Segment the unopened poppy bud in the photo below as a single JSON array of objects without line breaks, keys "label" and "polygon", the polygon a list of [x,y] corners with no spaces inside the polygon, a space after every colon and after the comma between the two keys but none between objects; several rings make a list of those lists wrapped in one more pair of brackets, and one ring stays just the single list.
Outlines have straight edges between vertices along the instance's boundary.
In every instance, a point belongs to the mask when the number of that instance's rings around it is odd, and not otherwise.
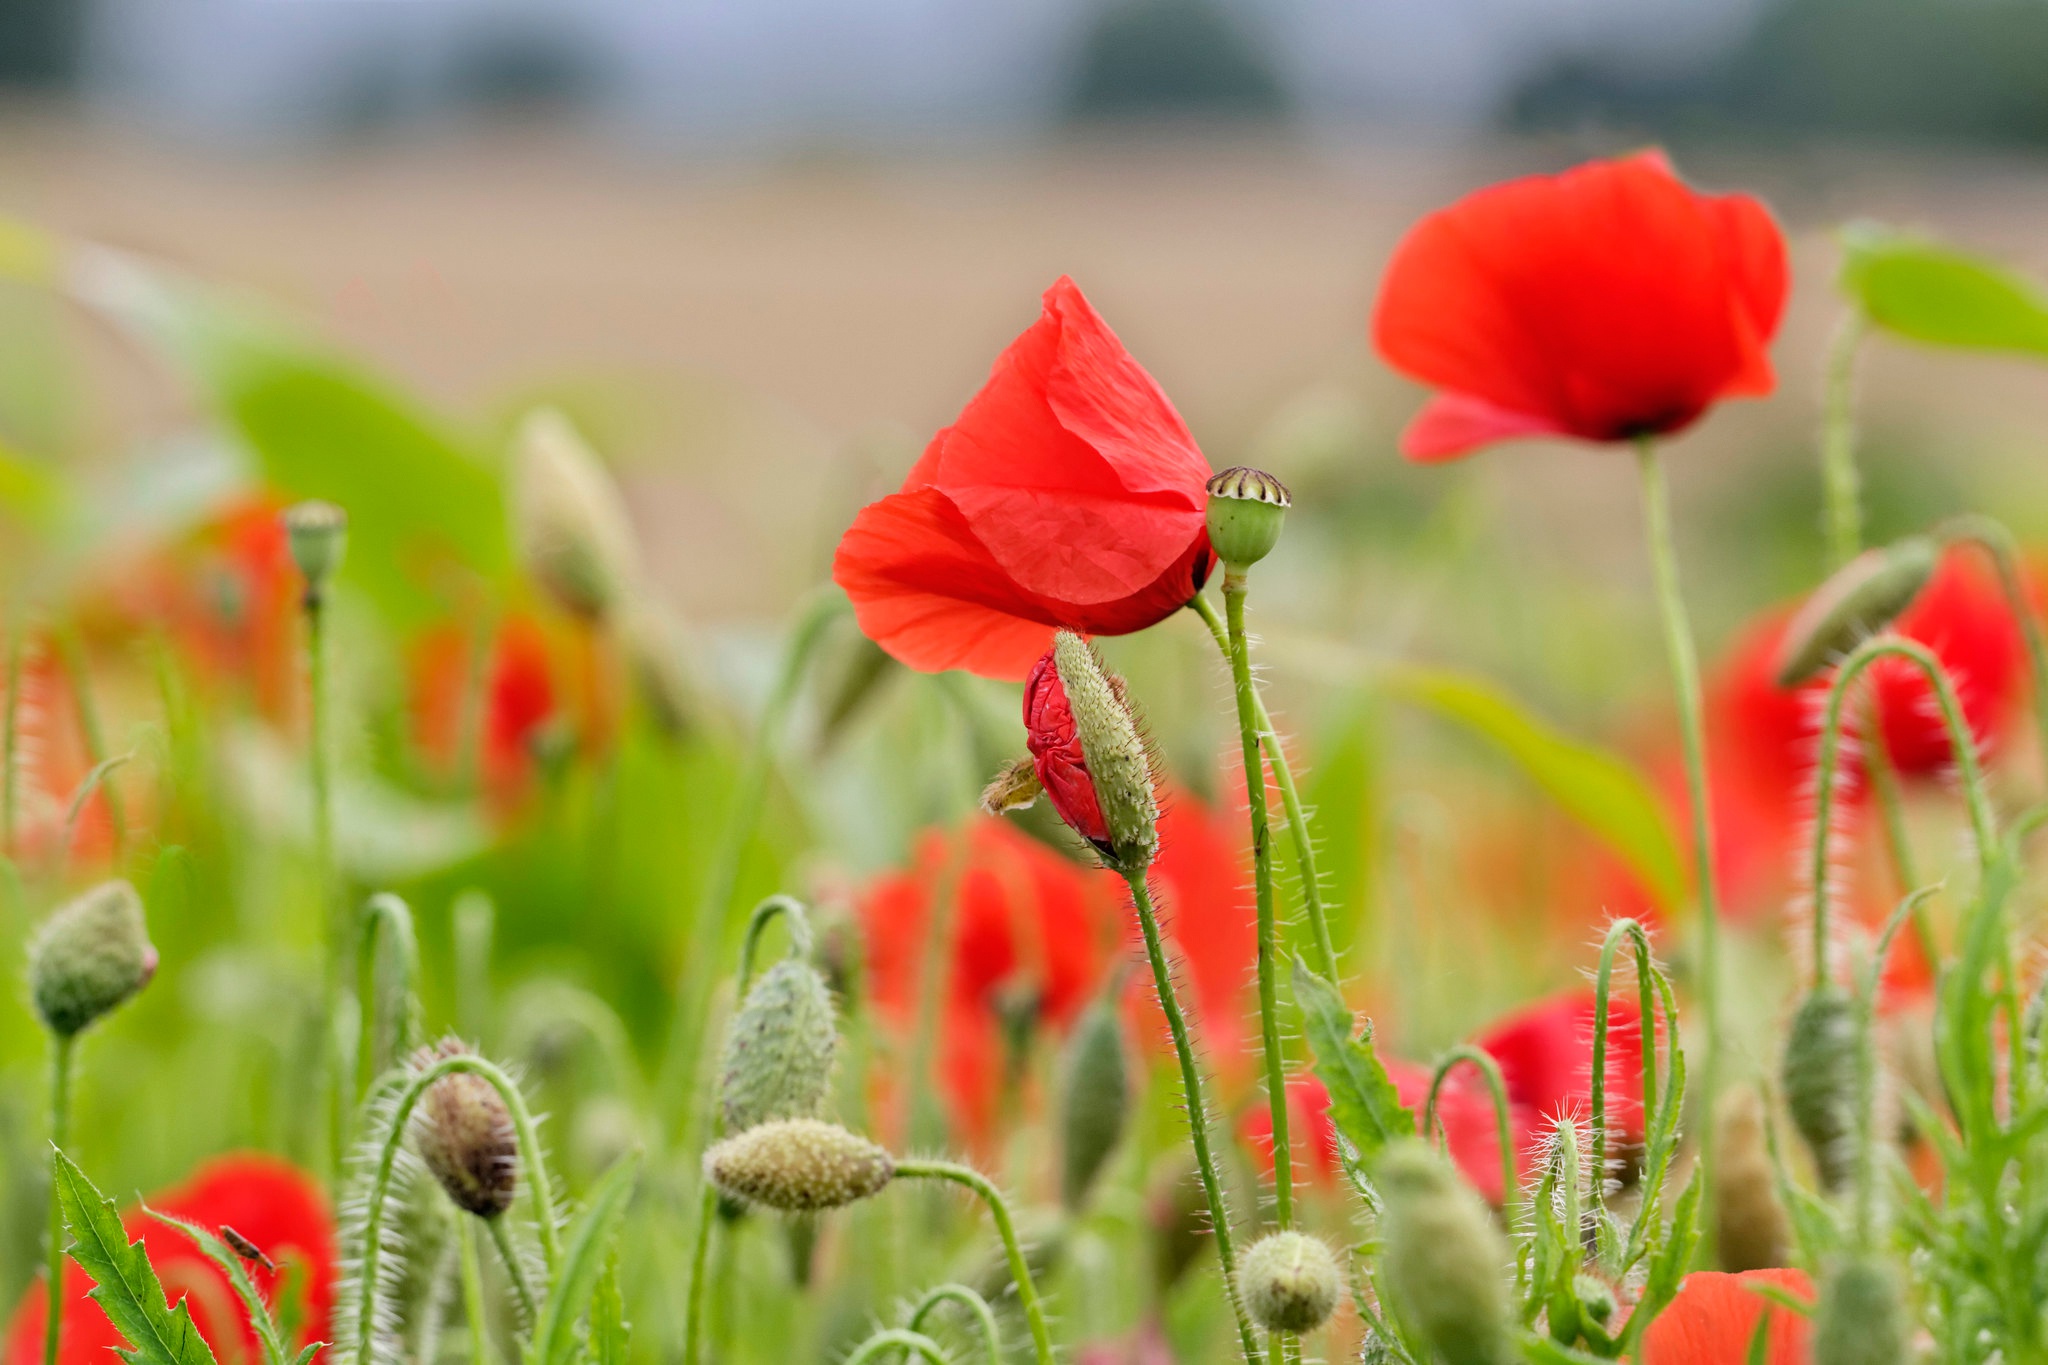
[{"label": "unopened poppy bud", "polygon": [[1265,471],[1239,466],[1214,475],[1205,486],[1208,496],[1206,519],[1211,548],[1226,567],[1243,569],[1265,558],[1278,542],[1292,495],[1281,481]]},{"label": "unopened poppy bud", "polygon": [[1720,1268],[1731,1273],[1786,1265],[1791,1251],[1792,1231],[1787,1213],[1777,1197],[1775,1172],[1769,1154],[1763,1101],[1756,1089],[1744,1086],[1726,1091],[1715,1108],[1717,1167],[1712,1192]]},{"label": "unopened poppy bud", "polygon": [[[412,1135],[420,1157],[452,1201],[463,1210],[487,1219],[503,1214],[514,1201],[520,1174],[516,1129],[504,1099],[489,1080],[472,1072],[458,1071],[443,1076],[426,1089],[415,1112]],[[419,1054],[414,1064],[423,1069],[441,1059],[470,1054],[470,1048],[452,1037]]]},{"label": "unopened poppy bud", "polygon": [[1060,1108],[1062,1143],[1062,1199],[1069,1211],[1080,1208],[1095,1177],[1123,1134],[1131,1099],[1121,1019],[1110,996],[1096,999],[1082,1015],[1068,1048]]},{"label": "unopened poppy bud", "polygon": [[680,630],[670,618],[653,608],[643,605],[634,607],[626,618],[622,636],[637,689],[658,729],[669,738],[681,737],[691,729],[700,710],[699,689],[685,659]]},{"label": "unopened poppy bud", "polygon": [[29,949],[29,976],[33,1006],[46,1027],[57,1036],[71,1037],[128,999],[149,982],[158,967],[158,954],[148,937],[141,899],[131,883],[116,879],[90,889],[57,909],[45,922]]},{"label": "unopened poppy bud", "polygon": [[1323,1241],[1291,1230],[1271,1233],[1248,1249],[1241,1265],[1240,1278],[1246,1309],[1255,1323],[1267,1330],[1302,1334],[1320,1327],[1331,1315],[1342,1288],[1342,1277],[1334,1256]]},{"label": "unopened poppy bud", "polygon": [[1813,593],[1788,624],[1783,638],[1777,675],[1778,685],[1789,688],[1806,682],[1904,612],[1932,576],[1938,557],[1936,545],[1928,536],[1910,536],[1887,546],[1867,550],[1840,568]]},{"label": "unopened poppy bud", "polygon": [[620,606],[637,574],[637,553],[632,528],[619,492],[605,468],[562,413],[542,408],[524,418],[515,437],[512,497],[515,537],[525,566],[532,577],[570,613],[594,620],[608,617]]},{"label": "unopened poppy bud", "polygon": [[817,1211],[849,1204],[876,1194],[894,1177],[894,1161],[882,1147],[835,1124],[813,1119],[786,1119],[761,1124],[712,1145],[704,1157],[704,1171],[720,1192],[738,1199],[789,1212]]},{"label": "unopened poppy bud", "polygon": [[1079,636],[1062,630],[1026,680],[1023,715],[1036,773],[1056,812],[1116,869],[1128,873],[1143,872],[1158,851],[1157,810],[1149,753],[1124,695],[1122,681],[1107,673],[1090,645]]},{"label": "unopened poppy bud", "polygon": [[1788,1109],[1795,1125],[1813,1155],[1822,1186],[1831,1191],[1844,1187],[1853,1171],[1859,1040],[1854,1008],[1846,992],[1826,984],[1808,994],[1793,1018],[1784,1054],[1782,1083]]},{"label": "unopened poppy bud", "polygon": [[1409,1328],[1450,1365],[1502,1365],[1510,1359],[1507,1306],[1501,1271],[1510,1258],[1484,1204],[1425,1144],[1405,1139],[1385,1149],[1374,1178],[1384,1203],[1380,1225],[1384,1290]]},{"label": "unopened poppy bud", "polygon": [[828,1100],[838,1036],[831,995],[821,975],[806,960],[792,955],[775,963],[754,982],[728,1030],[722,1061],[721,1095],[728,1128],[741,1131],[771,1120],[816,1117]]},{"label": "unopened poppy bud", "polygon": [[1815,1317],[1813,1365],[1895,1365],[1910,1359],[1908,1326],[1905,1318],[1903,1286],[1888,1265],[1876,1259],[1854,1255],[1838,1265],[1822,1287]]},{"label": "unopened poppy bud", "polygon": [[346,511],[332,502],[309,500],[293,505],[282,514],[289,552],[305,581],[308,600],[317,600],[342,562],[346,551],[348,520]]}]

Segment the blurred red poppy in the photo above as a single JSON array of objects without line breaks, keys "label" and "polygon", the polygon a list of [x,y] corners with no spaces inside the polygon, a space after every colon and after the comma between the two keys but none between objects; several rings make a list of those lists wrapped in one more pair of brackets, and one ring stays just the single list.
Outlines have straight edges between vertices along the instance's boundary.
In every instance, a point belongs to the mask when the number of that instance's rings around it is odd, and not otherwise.
[{"label": "blurred red poppy", "polygon": [[[1477,1191],[1497,1208],[1503,1201],[1503,1181],[1496,1115],[1482,1082],[1462,1068],[1448,1076],[1438,1098],[1437,1121],[1454,1164]],[[1297,1177],[1326,1190],[1335,1190],[1341,1170],[1328,1090],[1316,1075],[1303,1073],[1288,1080],[1290,1140]],[[1385,1065],[1403,1103],[1412,1109],[1420,1122],[1427,1104],[1430,1070],[1391,1058]],[[1270,1179],[1273,1171],[1271,1113],[1263,1101],[1246,1109],[1239,1131]],[[1527,1115],[1510,1112],[1511,1133],[1520,1136]]]},{"label": "blurred red poppy", "polygon": [[1766,208],[1752,197],[1701,195],[1681,181],[1660,151],[1590,163],[1557,175],[1526,177],[1483,189],[1422,219],[1396,248],[1371,322],[1377,349],[1392,367],[1438,391],[1404,433],[1401,449],[1413,460],[1445,460],[1502,440],[1553,435],[1602,442],[1680,431],[1721,398],[1767,395],[1775,385],[1766,349],[1779,324],[1789,283],[1784,243]]},{"label": "blurred red poppy", "polygon": [[[310,1177],[276,1158],[249,1154],[219,1158],[200,1167],[186,1184],[148,1199],[149,1207],[197,1224],[216,1234],[230,1226],[264,1252],[279,1268],[271,1271],[253,1262],[245,1268],[276,1312],[279,1287],[291,1265],[302,1301],[299,1344],[330,1340],[329,1319],[336,1279],[336,1237],[325,1199]],[[199,1331],[223,1362],[253,1362],[262,1358],[258,1338],[228,1279],[183,1234],[136,1209],[123,1218],[128,1237],[142,1241],[170,1302],[185,1298]],[[65,1262],[65,1303],[60,1344],[59,1365],[102,1365],[126,1344],[96,1303],[86,1296],[93,1283],[74,1262]],[[47,1300],[40,1279],[25,1295],[9,1329],[5,1365],[40,1365]]]},{"label": "blurred red poppy", "polygon": [[1641,1355],[1642,1365],[1747,1365],[1753,1337],[1765,1312],[1770,1313],[1764,1365],[1804,1365],[1810,1358],[1810,1323],[1805,1316],[1771,1303],[1753,1287],[1769,1285],[1810,1301],[1814,1291],[1808,1275],[1796,1269],[1762,1269],[1733,1274],[1701,1271],[1687,1275],[1679,1292],[1644,1332]]},{"label": "blurred red poppy", "polygon": [[411,654],[410,703],[414,740],[429,765],[449,775],[459,763],[468,709],[480,701],[477,762],[485,793],[499,808],[515,805],[528,789],[534,770],[534,742],[543,728],[559,714],[555,651],[545,629],[532,617],[514,614],[500,624],[485,661],[481,699],[472,701],[477,684],[475,644],[467,632],[453,625],[431,630],[416,640]]},{"label": "blurred red poppy", "polygon": [[1208,463],[1170,402],[1069,279],[1062,277],[1044,295],[1042,317],[998,357],[987,383],[951,426],[939,432],[896,493],[864,508],[840,541],[833,576],[851,597],[863,631],[904,664],[927,672],[958,668],[995,678],[1019,680],[1049,645],[1054,627],[1110,636],[1144,629],[1182,608],[1197,593],[1210,567],[1205,520]]}]

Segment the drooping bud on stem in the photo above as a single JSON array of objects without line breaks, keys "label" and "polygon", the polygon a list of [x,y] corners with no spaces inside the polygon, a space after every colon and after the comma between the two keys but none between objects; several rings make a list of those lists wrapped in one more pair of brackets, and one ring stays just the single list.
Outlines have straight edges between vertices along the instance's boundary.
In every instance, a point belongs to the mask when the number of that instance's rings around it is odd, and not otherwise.
[{"label": "drooping bud on stem", "polygon": [[1079,636],[1062,630],[1026,680],[1023,715],[1038,781],[1061,818],[1095,847],[1106,863],[1125,874],[1144,871],[1156,854],[1158,812],[1149,754],[1124,693],[1122,681],[1106,671],[1091,646]]},{"label": "drooping bud on stem", "polygon": [[1715,1110],[1717,1166],[1713,1194],[1720,1269],[1735,1272],[1787,1265],[1792,1248],[1792,1230],[1788,1216],[1777,1195],[1775,1171],[1769,1154],[1763,1098],[1753,1087],[1744,1086],[1731,1089],[1720,1098]]},{"label": "drooping bud on stem", "polygon": [[158,954],[148,937],[141,898],[126,880],[113,880],[92,888],[57,909],[44,924],[29,949],[29,976],[33,1006],[46,1028],[62,1038],[73,1036],[132,996],[150,981],[158,965]]},{"label": "drooping bud on stem", "polygon": [[1782,642],[1776,681],[1781,688],[1801,685],[1850,652],[1862,639],[1883,629],[1907,609],[1934,572],[1939,554],[1934,541],[1924,536],[1910,536],[1887,546],[1868,549],[1841,567],[1816,589],[1788,624]]},{"label": "drooping bud on stem", "polygon": [[1383,1152],[1375,1179],[1385,1204],[1381,1220],[1383,1288],[1404,1322],[1450,1365],[1504,1365],[1510,1358],[1506,1298],[1501,1274],[1510,1257],[1483,1203],[1427,1146],[1405,1139]]},{"label": "drooping bud on stem", "polygon": [[319,500],[308,500],[293,505],[282,514],[290,554],[305,581],[305,594],[308,602],[317,602],[323,597],[328,584],[346,556],[348,518],[345,510],[336,504]]},{"label": "drooping bud on stem", "polygon": [[604,467],[562,412],[541,408],[524,418],[515,436],[512,505],[516,543],[528,572],[567,611],[590,620],[607,619],[622,604],[637,575],[637,547],[622,497]]},{"label": "drooping bud on stem", "polygon": [[[519,1182],[519,1158],[516,1127],[504,1100],[489,1080],[472,1072],[456,1071],[442,1077],[426,1089],[414,1114],[412,1135],[420,1157],[454,1204],[468,1212],[489,1220],[505,1212],[513,1203]],[[450,1038],[416,1055],[415,1066],[426,1067],[443,1058],[468,1054],[471,1050],[458,1039]]]},{"label": "drooping bud on stem", "polygon": [[720,1141],[705,1152],[704,1171],[722,1194],[789,1212],[811,1212],[842,1206],[877,1194],[894,1177],[894,1163],[887,1150],[837,1125],[814,1119],[790,1119],[767,1122]]},{"label": "drooping bud on stem", "polygon": [[1211,548],[1229,570],[1241,571],[1266,557],[1278,542],[1292,495],[1281,481],[1265,471],[1239,466],[1220,472],[1208,480],[1206,519]]},{"label": "drooping bud on stem", "polygon": [[1855,1010],[1847,992],[1825,983],[1808,994],[1792,1020],[1783,1060],[1782,1084],[1792,1121],[1811,1151],[1822,1186],[1832,1192],[1845,1186],[1853,1173],[1859,1076],[1858,1051],[1861,1046]]},{"label": "drooping bud on stem", "polygon": [[1122,1136],[1130,1104],[1130,1091],[1121,1021],[1115,1001],[1120,992],[1112,990],[1089,1005],[1075,1029],[1068,1051],[1061,1094],[1060,1117],[1062,1141],[1062,1199],[1068,1210],[1079,1210],[1096,1175]]},{"label": "drooping bud on stem", "polygon": [[1342,1276],[1334,1256],[1325,1242],[1289,1229],[1267,1235],[1248,1249],[1241,1265],[1241,1282],[1247,1310],[1256,1324],[1267,1330],[1300,1334],[1315,1330],[1328,1320],[1342,1290]]},{"label": "drooping bud on stem", "polygon": [[825,981],[806,959],[793,955],[776,962],[756,980],[732,1022],[723,1052],[721,1093],[727,1127],[738,1132],[772,1120],[817,1117],[828,1098],[838,1037],[832,1002]]},{"label": "drooping bud on stem", "polygon": [[1816,1313],[1813,1365],[1896,1365],[1911,1358],[1903,1288],[1892,1268],[1878,1259],[1853,1255],[1837,1265],[1822,1287]]}]

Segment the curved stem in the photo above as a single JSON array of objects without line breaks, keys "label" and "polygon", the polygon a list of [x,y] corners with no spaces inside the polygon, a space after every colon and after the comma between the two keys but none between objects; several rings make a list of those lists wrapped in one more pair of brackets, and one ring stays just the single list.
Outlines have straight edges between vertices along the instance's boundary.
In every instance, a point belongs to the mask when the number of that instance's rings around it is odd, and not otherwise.
[{"label": "curved stem", "polygon": [[457,1228],[465,1318],[471,1340],[471,1365],[490,1365],[492,1353],[484,1305],[484,1290],[481,1273],[481,1267],[472,1220],[465,1218],[458,1221]]},{"label": "curved stem", "polygon": [[328,1039],[330,1161],[338,1177],[346,1157],[354,1098],[349,1070],[341,1053],[347,1049],[338,1041],[345,996],[349,988],[348,965],[351,925],[335,885],[330,758],[327,737],[326,611],[323,595],[309,588],[302,601],[305,620],[308,691],[308,759],[312,806],[315,876],[326,932],[326,994],[325,1035]]},{"label": "curved stem", "polygon": [[1860,502],[1860,476],[1855,454],[1854,389],[1856,362],[1867,325],[1861,309],[1853,306],[1838,327],[1828,349],[1821,451],[1829,553],[1835,568],[1850,561],[1862,549],[1862,518]]},{"label": "curved stem", "polygon": [[717,1190],[706,1178],[701,1186],[697,1224],[693,1236],[684,1330],[683,1365],[698,1365],[702,1358],[703,1322],[705,1314],[707,1275],[710,1245],[717,1212]]},{"label": "curved stem", "polygon": [[978,1324],[986,1349],[988,1365],[1002,1365],[1000,1330],[992,1309],[982,1295],[967,1285],[949,1282],[926,1291],[905,1323],[907,1331],[917,1332],[932,1311],[948,1302],[957,1303],[968,1309]]},{"label": "curved stem", "polygon": [[515,1248],[511,1244],[501,1216],[484,1220],[525,1319],[529,1327],[538,1320],[538,1309]]},{"label": "curved stem", "polygon": [[1053,1352],[1049,1328],[1006,1201],[998,1189],[975,1169],[964,1165],[936,1160],[909,1160],[896,1163],[895,1177],[946,1180],[960,1185],[976,1193],[987,1206],[1006,1251],[1010,1269],[1034,1344],[1038,1365],[1053,1365]]},{"label": "curved stem", "polygon": [[1255,1365],[1259,1357],[1258,1340],[1241,1301],[1228,1206],[1210,1146],[1210,1121],[1200,1073],[1186,1023],[1177,996],[1144,873],[1126,875],[1147,948],[1156,994],[1167,1020],[1182,1078],[1184,1097],[1197,1168],[1206,1195],[1226,1291],[1236,1319],[1247,1364]]},{"label": "curved stem", "polygon": [[793,952],[807,957],[812,947],[813,937],[805,907],[795,897],[779,893],[765,898],[757,904],[749,918],[742,943],[737,980],[737,991],[743,998],[751,980],[754,958],[760,936],[778,915],[786,919]]},{"label": "curved stem", "polygon": [[[358,1061],[365,1074],[358,1078],[365,1089],[369,1081],[405,1055],[418,1037],[418,1012],[415,985],[419,975],[419,954],[413,918],[404,900],[388,892],[369,897],[360,914],[357,982],[368,989],[369,998],[361,1007],[361,1034]],[[396,949],[399,980],[396,984],[399,1007],[393,1019],[382,1018],[377,968],[380,945],[387,936]],[[388,1024],[391,1046],[389,1057],[380,1055],[377,1047],[381,1026]]]},{"label": "curved stem", "polygon": [[2009,528],[1995,519],[1981,514],[1968,514],[1949,519],[1935,529],[1938,537],[1949,544],[1964,540],[1977,545],[1990,556],[2009,611],[2020,626],[2028,658],[2037,743],[2043,748],[2044,778],[2048,778],[2048,641],[2021,579],[2018,550]]},{"label": "curved stem", "polygon": [[1857,997],[1857,1062],[1858,1110],[1854,1231],[1857,1250],[1868,1253],[1874,1249],[1878,1184],[1877,1053],[1875,1035],[1876,1002],[1884,966],[1898,932],[1940,888],[1936,885],[1917,890],[1899,900],[1877,940]]},{"label": "curved stem", "polygon": [[866,1365],[870,1362],[882,1358],[885,1352],[899,1349],[922,1356],[933,1365],[948,1365],[945,1355],[935,1341],[921,1334],[904,1329],[884,1329],[868,1337],[846,1359],[843,1365]]},{"label": "curved stem", "polygon": [[[1874,704],[1867,708],[1863,720],[1865,766],[1881,813],[1887,850],[1900,895],[1906,897],[1920,884],[1912,851],[1899,778],[1883,733],[1879,714]],[[1923,907],[1916,909],[1913,919],[1916,935],[1929,964],[1940,960],[1932,925]]]},{"label": "curved stem", "polygon": [[1630,941],[1635,953],[1639,996],[1639,1027],[1645,1032],[1641,1042],[1642,1110],[1646,1124],[1655,1109],[1658,1084],[1655,1053],[1655,991],[1650,944],[1646,931],[1638,921],[1628,917],[1612,924],[1604,938],[1596,975],[1590,1085],[1593,1178],[1591,1188],[1594,1210],[1603,1210],[1606,1190],[1608,1150],[1607,1057],[1611,1021],[1609,1003],[1615,954],[1624,940]]},{"label": "curved stem", "polygon": [[1435,1069],[1428,1092],[1424,1118],[1424,1137],[1432,1136],[1437,1126],[1437,1108],[1440,1091],[1450,1072],[1461,1063],[1469,1064],[1480,1072],[1488,1088],[1495,1111],[1497,1141],[1501,1158],[1503,1189],[1502,1197],[1504,1220],[1510,1228],[1516,1226],[1515,1216],[1520,1194],[1517,1154],[1513,1140],[1509,1103],[1502,1074],[1496,1059],[1475,1045],[1460,1043],[1448,1050]]},{"label": "curved stem", "polygon": [[52,1175],[49,1200],[45,1265],[47,1303],[43,1358],[45,1365],[57,1365],[63,1316],[63,1283],[64,1243],[62,1214],[55,1171],[55,1155],[68,1145],[69,1114],[75,1035],[52,1033],[49,1097],[49,1127],[52,1150]]}]

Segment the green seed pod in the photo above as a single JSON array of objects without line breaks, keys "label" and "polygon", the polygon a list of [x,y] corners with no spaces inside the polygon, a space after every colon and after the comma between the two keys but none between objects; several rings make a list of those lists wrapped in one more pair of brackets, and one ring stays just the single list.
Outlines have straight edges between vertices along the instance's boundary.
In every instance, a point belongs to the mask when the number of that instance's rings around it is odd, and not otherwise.
[{"label": "green seed pod", "polygon": [[1259,1240],[1246,1252],[1240,1267],[1240,1280],[1246,1309],[1255,1323],[1268,1330],[1300,1334],[1315,1330],[1328,1320],[1342,1290],[1342,1278],[1334,1255],[1323,1241],[1291,1230],[1272,1233]]},{"label": "green seed pod", "polygon": [[134,887],[125,880],[112,880],[92,888],[57,909],[44,924],[29,949],[29,976],[33,1006],[47,1029],[61,1037],[73,1036],[132,996],[150,981],[158,965],[158,954],[148,937],[142,902]]},{"label": "green seed pod", "polygon": [[1836,1266],[1822,1288],[1815,1314],[1813,1365],[1899,1365],[1909,1359],[1909,1330],[1902,1286],[1893,1270],[1883,1261],[1858,1256],[1849,1258]]},{"label": "green seed pod", "polygon": [[1888,625],[1909,607],[1933,573],[1939,554],[1933,539],[1913,535],[1886,546],[1867,550],[1840,568],[1813,593],[1788,624],[1781,645],[1777,682],[1782,687],[1793,687],[1806,682],[1856,646],[1863,639]]},{"label": "green seed pod", "polygon": [[1719,1263],[1723,1271],[1736,1272],[1787,1265],[1792,1248],[1792,1230],[1788,1216],[1778,1197],[1775,1171],[1769,1155],[1763,1099],[1753,1087],[1729,1089],[1719,1100],[1715,1111],[1717,1167],[1712,1193]]},{"label": "green seed pod", "polygon": [[1376,1182],[1385,1204],[1381,1220],[1383,1289],[1402,1321],[1450,1365],[1504,1365],[1509,1359],[1508,1307],[1501,1271],[1511,1258],[1482,1201],[1422,1142],[1405,1139],[1386,1148],[1377,1167]]},{"label": "green seed pod", "polygon": [[755,981],[730,1026],[723,1051],[721,1093],[727,1127],[738,1132],[775,1119],[816,1117],[828,1101],[838,1038],[831,995],[821,975],[804,959],[792,955],[777,962]]},{"label": "green seed pod", "polygon": [[1832,1191],[1842,1188],[1853,1173],[1860,1041],[1853,1004],[1845,991],[1827,984],[1809,994],[1793,1018],[1783,1060],[1782,1086],[1793,1122],[1812,1153],[1823,1188]]},{"label": "green seed pod", "polygon": [[304,579],[308,598],[317,600],[344,559],[347,541],[348,517],[344,509],[330,502],[310,500],[293,505],[282,514],[290,554]]},{"label": "green seed pod", "polygon": [[894,1176],[893,1158],[882,1147],[835,1124],[802,1118],[769,1121],[727,1138],[711,1147],[704,1156],[704,1173],[723,1194],[788,1212],[816,1211],[845,1205],[877,1194]]},{"label": "green seed pod", "polygon": [[1123,692],[1122,682],[1107,673],[1092,647],[1078,635],[1062,630],[1054,636],[1054,662],[1072,712],[1088,772],[1110,836],[1111,855],[1121,870],[1134,873],[1148,867],[1158,852],[1158,811],[1149,755]]},{"label": "green seed pod", "polygon": [[565,610],[590,620],[607,619],[622,605],[637,576],[637,547],[623,500],[607,470],[564,415],[553,409],[540,409],[526,416],[515,435],[512,498],[515,539],[528,572]]},{"label": "green seed pod", "polygon": [[1207,482],[1207,526],[1212,550],[1227,567],[1244,569],[1266,557],[1278,542],[1292,495],[1280,480],[1264,471],[1240,466],[1216,474]]},{"label": "green seed pod", "polygon": [[[485,1219],[495,1218],[511,1207],[518,1188],[519,1156],[516,1129],[504,1099],[488,1079],[470,1072],[453,1072],[432,1083],[420,1100],[412,1122],[414,1143],[424,1163],[456,1206]],[[423,1068],[442,1058],[465,1055],[472,1050],[453,1037],[417,1055],[415,1065]]]},{"label": "green seed pod", "polygon": [[1095,1177],[1123,1134],[1130,1105],[1130,1090],[1121,1020],[1112,998],[1105,996],[1094,1001],[1079,1020],[1069,1045],[1061,1093],[1060,1118],[1062,1141],[1062,1199],[1068,1210],[1079,1210]]}]

